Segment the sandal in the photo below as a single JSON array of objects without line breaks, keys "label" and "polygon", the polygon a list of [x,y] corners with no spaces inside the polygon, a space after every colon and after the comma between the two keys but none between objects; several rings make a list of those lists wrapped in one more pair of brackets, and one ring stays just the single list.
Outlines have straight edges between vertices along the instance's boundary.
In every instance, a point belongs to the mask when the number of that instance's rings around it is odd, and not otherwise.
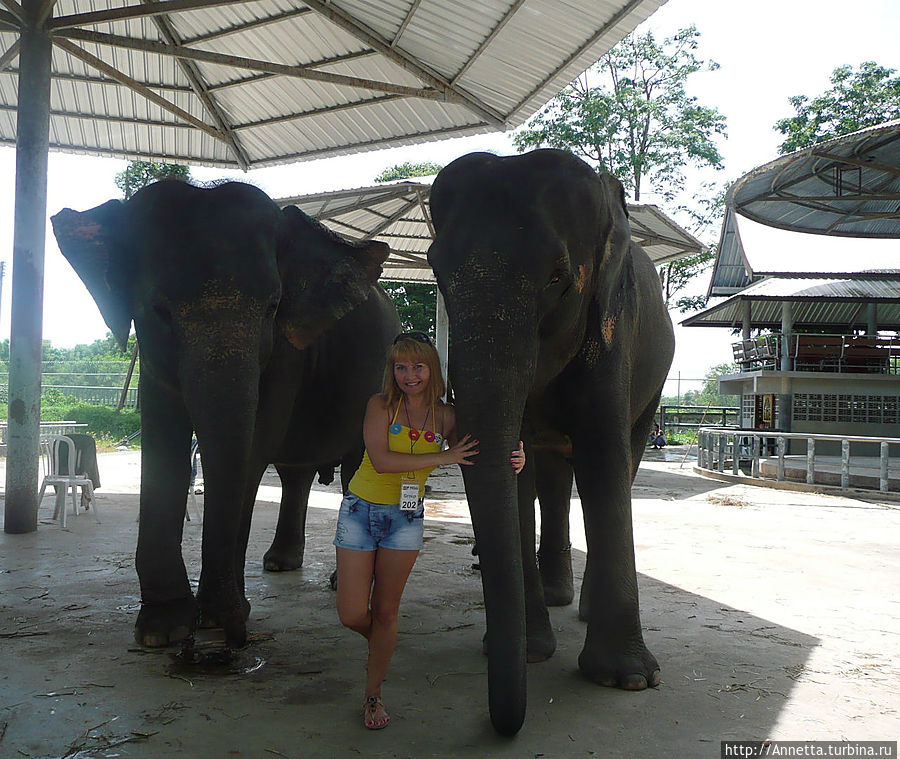
[{"label": "sandal", "polygon": [[[369,696],[364,705],[364,724],[367,729],[376,730],[385,728],[390,723],[390,716],[386,713],[382,699],[376,696]],[[380,708],[382,716],[376,718],[376,713]]]}]

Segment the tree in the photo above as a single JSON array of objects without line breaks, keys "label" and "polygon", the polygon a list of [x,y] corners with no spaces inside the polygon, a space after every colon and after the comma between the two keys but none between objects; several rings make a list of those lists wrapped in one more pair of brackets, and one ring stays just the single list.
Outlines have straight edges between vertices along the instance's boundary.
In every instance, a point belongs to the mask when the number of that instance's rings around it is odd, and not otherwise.
[{"label": "tree", "polygon": [[187,166],[143,161],[130,161],[125,170],[115,175],[115,183],[123,192],[125,200],[129,199],[139,190],[148,184],[161,179],[169,177],[181,178],[186,180],[190,178],[190,170]]},{"label": "tree", "polygon": [[[432,284],[418,283],[383,282],[382,286],[397,308],[403,329],[407,331],[418,330],[435,335],[436,301],[436,286]],[[376,177],[375,182],[379,183],[435,174],[441,170],[442,166],[431,162],[413,163],[408,162],[386,168]]]},{"label": "tree", "polygon": [[644,35],[629,34],[590,69],[569,85],[513,139],[519,151],[544,146],[568,149],[621,180],[636,202],[640,201],[643,180],[647,180],[656,192],[671,200],[684,184],[684,166],[688,164],[721,168],[723,163],[713,136],[725,133],[725,119],[716,109],[701,105],[684,91],[687,78],[696,72],[717,70],[718,64],[697,58],[699,33],[693,25],[658,43],[651,32]]},{"label": "tree", "polygon": [[438,173],[443,167],[441,165],[429,162],[414,163],[408,162],[385,168],[374,180],[377,183],[381,183],[404,179],[434,175]]},{"label": "tree", "polygon": [[856,71],[848,64],[833,69],[830,79],[832,87],[820,95],[811,99],[804,95],[795,95],[788,100],[797,114],[776,121],[775,129],[787,137],[779,147],[779,153],[784,154],[887,121],[900,118],[900,76],[894,76],[897,71],[869,61],[860,64]]},{"label": "tree", "polygon": [[[714,136],[725,134],[725,119],[716,109],[701,105],[684,90],[687,78],[696,72],[717,70],[718,64],[697,57],[699,33],[692,25],[659,43],[650,31],[644,35],[630,34],[606,54],[596,65],[568,86],[513,139],[519,151],[544,146],[570,150],[593,165],[618,177],[637,203],[645,184],[668,201],[674,200],[685,184],[684,166],[722,168],[722,160]],[[716,254],[713,248],[699,254],[667,264],[659,269],[667,306],[674,296],[710,264]],[[723,189],[707,182],[692,207],[679,207],[689,213],[694,224],[691,231],[698,236],[721,220]],[[706,304],[703,295],[674,301],[683,312]]]}]

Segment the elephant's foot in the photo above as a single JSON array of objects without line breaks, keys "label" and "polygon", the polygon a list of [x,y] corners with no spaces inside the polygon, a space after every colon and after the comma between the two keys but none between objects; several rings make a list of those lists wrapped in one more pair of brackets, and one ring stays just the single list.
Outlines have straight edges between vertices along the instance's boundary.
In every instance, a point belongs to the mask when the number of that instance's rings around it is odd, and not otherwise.
[{"label": "elephant's foot", "polygon": [[134,634],[135,640],[139,645],[147,647],[163,647],[181,642],[192,634],[196,619],[196,607],[194,597],[189,595],[183,598],[157,603],[142,603],[135,625]]},{"label": "elephant's foot", "polygon": [[572,571],[571,550],[571,544],[564,549],[552,551],[542,550],[538,555],[539,567],[543,588],[545,602],[547,606],[565,606],[571,604],[574,599],[574,584]]},{"label": "elephant's foot", "polygon": [[[528,634],[526,640],[526,661],[529,663],[535,663],[545,661],[553,656],[556,646],[556,640],[551,628],[547,633],[540,636],[532,634]],[[485,633],[482,642],[482,654],[488,655],[487,633]]]},{"label": "elephant's foot", "polygon": [[601,650],[596,646],[590,648],[586,645],[579,656],[578,662],[580,670],[593,682],[608,687],[617,687],[627,690],[642,690],[660,685],[660,668],[655,658],[641,640],[621,651]]},{"label": "elephant's foot", "polygon": [[264,570],[269,571],[288,571],[295,570],[301,567],[303,563],[305,548],[305,542],[283,545],[276,540],[265,554],[263,561]]},{"label": "elephant's foot", "polygon": [[205,594],[198,592],[198,626],[202,628],[222,628],[225,634],[225,643],[232,648],[241,648],[247,644],[247,627],[246,623],[250,612],[250,605],[246,598],[241,598],[237,604],[231,604],[223,603],[221,599],[210,598]]}]

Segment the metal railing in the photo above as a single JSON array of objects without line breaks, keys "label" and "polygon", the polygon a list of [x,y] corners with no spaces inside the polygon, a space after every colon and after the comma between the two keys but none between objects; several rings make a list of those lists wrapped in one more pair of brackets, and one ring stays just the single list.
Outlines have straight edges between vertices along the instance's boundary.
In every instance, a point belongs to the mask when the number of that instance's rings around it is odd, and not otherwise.
[{"label": "metal railing", "polygon": [[850,488],[851,443],[862,443],[879,446],[879,490],[887,493],[889,488],[890,445],[900,446],[900,438],[779,432],[773,431],[760,431],[731,428],[703,428],[698,431],[698,452],[697,467],[713,472],[725,472],[727,467],[734,476],[742,474],[740,464],[742,460],[750,461],[750,477],[761,479],[761,459],[770,457],[763,455],[763,447],[767,448],[774,442],[774,454],[777,458],[776,481],[784,481],[786,470],[785,458],[788,440],[806,440],[806,483],[812,485],[816,483],[816,441],[841,442],[841,463],[840,480],[842,488]]},{"label": "metal railing", "polygon": [[722,426],[727,426],[731,423],[735,424],[739,421],[740,407],[724,406],[668,405],[659,406],[659,413],[660,427],[663,434],[669,429],[696,429],[720,422]]},{"label": "metal railing", "polygon": [[848,373],[900,374],[900,337],[875,335],[791,333],[772,333],[742,340],[732,344],[734,358],[743,371],[780,369],[782,356],[786,354],[794,370]]}]

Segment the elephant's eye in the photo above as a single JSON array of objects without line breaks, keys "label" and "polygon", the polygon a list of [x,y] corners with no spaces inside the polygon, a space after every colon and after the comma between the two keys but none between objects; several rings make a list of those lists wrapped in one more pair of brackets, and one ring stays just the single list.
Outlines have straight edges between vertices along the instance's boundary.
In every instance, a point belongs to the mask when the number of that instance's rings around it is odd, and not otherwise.
[{"label": "elephant's eye", "polygon": [[562,282],[567,278],[568,272],[564,270],[557,270],[552,274],[545,287],[549,288]]}]

